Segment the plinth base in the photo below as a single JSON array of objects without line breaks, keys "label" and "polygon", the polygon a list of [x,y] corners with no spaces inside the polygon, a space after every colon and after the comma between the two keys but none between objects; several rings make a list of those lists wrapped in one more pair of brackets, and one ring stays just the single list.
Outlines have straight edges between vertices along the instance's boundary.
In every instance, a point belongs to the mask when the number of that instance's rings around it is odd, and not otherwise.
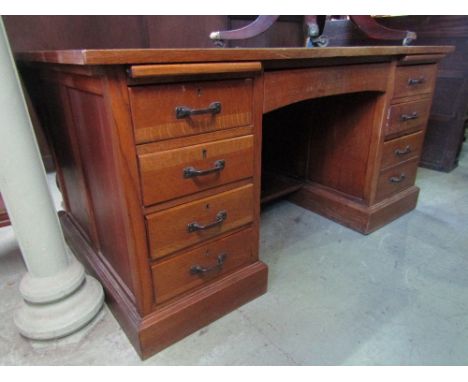
[{"label": "plinth base", "polygon": [[357,231],[364,234],[368,234],[387,224],[415,208],[420,188],[413,186],[372,206],[368,206],[348,198],[319,185],[306,185],[299,191],[291,195],[289,199],[300,206],[310,210]]}]

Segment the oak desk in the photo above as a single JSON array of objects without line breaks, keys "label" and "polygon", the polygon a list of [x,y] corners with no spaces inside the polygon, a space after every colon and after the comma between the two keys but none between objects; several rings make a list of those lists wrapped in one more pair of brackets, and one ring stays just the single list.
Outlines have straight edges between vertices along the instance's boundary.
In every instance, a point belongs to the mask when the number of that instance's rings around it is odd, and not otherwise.
[{"label": "oak desk", "polygon": [[414,183],[433,92],[437,62],[453,49],[449,47],[361,47],[357,48],[283,49],[99,50],[32,52],[17,55],[23,77],[53,144],[59,185],[64,198],[65,212],[59,213],[69,244],[104,284],[109,305],[140,355],[145,358],[267,291],[267,267],[258,258],[260,204],[281,196],[366,234],[415,208],[418,190]]}]

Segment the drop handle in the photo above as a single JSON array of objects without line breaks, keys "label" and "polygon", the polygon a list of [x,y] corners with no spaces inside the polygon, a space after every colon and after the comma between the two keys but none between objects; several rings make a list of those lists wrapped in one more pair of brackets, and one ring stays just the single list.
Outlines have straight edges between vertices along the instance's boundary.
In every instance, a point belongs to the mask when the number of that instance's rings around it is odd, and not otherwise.
[{"label": "drop handle", "polygon": [[218,160],[214,162],[214,167],[213,167],[209,169],[202,170],[196,169],[193,167],[187,167],[183,169],[183,177],[186,178],[191,178],[199,176],[203,176],[222,171],[225,167],[225,160]]},{"label": "drop handle", "polygon": [[221,102],[212,102],[207,108],[195,109],[185,106],[177,106],[175,110],[176,116],[177,119],[181,119],[189,117],[195,115],[209,114],[213,115],[218,114],[221,112],[222,107]]},{"label": "drop handle", "polygon": [[408,81],[408,85],[411,86],[422,84],[425,82],[425,77],[421,77],[417,78],[409,78]]},{"label": "drop handle", "polygon": [[402,156],[408,154],[412,151],[410,145],[407,145],[405,148],[401,149],[396,149],[394,152],[395,155],[398,156]]},{"label": "drop handle", "polygon": [[187,231],[190,233],[198,231],[206,230],[212,228],[221,224],[227,219],[227,212],[223,210],[223,211],[218,212],[216,216],[214,221],[205,225],[202,225],[197,222],[193,222],[188,224],[187,227]]},{"label": "drop handle", "polygon": [[400,120],[404,122],[406,121],[413,120],[419,118],[419,113],[415,112],[413,112],[409,114],[403,114],[400,116]]},{"label": "drop handle", "polygon": [[393,176],[389,178],[389,182],[392,183],[400,183],[406,179],[406,175],[403,173],[402,173],[398,176]]},{"label": "drop handle", "polygon": [[193,265],[190,269],[190,273],[193,275],[204,275],[210,273],[214,271],[218,272],[221,271],[225,262],[227,257],[227,253],[221,253],[217,258],[216,265],[213,266],[208,268],[200,265]]}]

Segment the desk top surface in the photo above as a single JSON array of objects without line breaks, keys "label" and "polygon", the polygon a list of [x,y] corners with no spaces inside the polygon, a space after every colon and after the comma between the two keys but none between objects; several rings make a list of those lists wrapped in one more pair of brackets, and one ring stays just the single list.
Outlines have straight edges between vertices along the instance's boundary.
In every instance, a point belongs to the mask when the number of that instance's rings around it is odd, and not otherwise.
[{"label": "desk top surface", "polygon": [[20,61],[26,61],[61,64],[84,65],[151,64],[187,63],[202,62],[251,61],[263,61],[286,60],[361,57],[419,55],[444,55],[454,51],[454,46],[362,46],[358,47],[295,48],[222,48],[200,49],[98,49],[39,51],[25,52],[16,54],[16,59]]}]

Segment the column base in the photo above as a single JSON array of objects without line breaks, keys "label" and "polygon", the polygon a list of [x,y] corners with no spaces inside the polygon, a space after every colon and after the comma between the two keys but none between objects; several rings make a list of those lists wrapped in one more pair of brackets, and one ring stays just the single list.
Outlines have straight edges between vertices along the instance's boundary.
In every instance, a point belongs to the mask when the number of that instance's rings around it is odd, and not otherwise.
[{"label": "column base", "polygon": [[35,304],[50,303],[53,301],[62,299],[77,290],[83,282],[85,278],[85,274],[84,267],[74,257],[67,248],[67,256],[69,260],[69,265],[62,271],[50,277],[34,277],[28,272],[21,281],[19,290],[22,296],[27,302]]},{"label": "column base", "polygon": [[102,307],[104,299],[104,294],[101,285],[92,277],[86,276],[84,281],[75,292],[62,299],[49,303],[36,304],[25,301],[16,313],[14,320],[15,324],[22,335],[28,338],[38,340],[46,340],[58,338],[71,334],[84,326],[93,319]]}]

